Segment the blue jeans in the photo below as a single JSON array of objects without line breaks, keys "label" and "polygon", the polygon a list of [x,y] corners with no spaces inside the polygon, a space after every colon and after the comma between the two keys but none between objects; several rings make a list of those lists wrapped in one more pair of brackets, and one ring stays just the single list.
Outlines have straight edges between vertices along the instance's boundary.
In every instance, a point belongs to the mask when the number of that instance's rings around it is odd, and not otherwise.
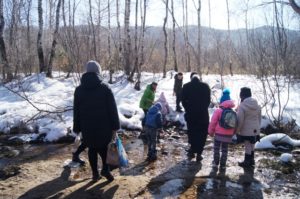
[{"label": "blue jeans", "polygon": [[157,132],[157,129],[148,127],[146,125],[145,130],[148,142],[148,157],[152,158],[156,157],[157,152],[156,149]]}]

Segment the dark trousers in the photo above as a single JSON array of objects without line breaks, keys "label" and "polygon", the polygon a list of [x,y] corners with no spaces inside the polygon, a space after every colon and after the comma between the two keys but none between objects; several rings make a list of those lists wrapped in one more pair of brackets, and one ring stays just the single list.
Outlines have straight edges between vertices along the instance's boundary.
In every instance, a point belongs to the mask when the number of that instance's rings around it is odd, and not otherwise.
[{"label": "dark trousers", "polygon": [[181,94],[181,92],[177,92],[176,95],[176,110],[180,110],[181,108],[180,104],[182,99]]},{"label": "dark trousers", "polygon": [[144,117],[142,121],[142,127],[144,127],[146,121],[146,117],[148,110],[147,109],[143,109],[144,113]]},{"label": "dark trousers", "polygon": [[74,153],[74,155],[79,156],[80,154],[81,153],[88,147],[83,143],[80,144],[80,145]]},{"label": "dark trousers", "polygon": [[208,133],[208,124],[198,124],[194,122],[191,122],[187,121],[187,125],[188,131],[187,130],[188,136],[188,142],[190,143],[191,147],[191,151],[192,153],[196,153],[201,155],[203,151],[206,141]]},{"label": "dark trousers", "polygon": [[88,155],[89,161],[92,171],[94,175],[98,175],[98,154],[99,154],[102,160],[103,168],[102,166],[102,171],[104,172],[108,172],[109,170],[107,163],[106,165],[107,149],[107,145],[106,147],[100,148],[89,148]]},{"label": "dark trousers", "polygon": [[[214,142],[214,163],[217,165],[219,165],[219,162],[221,166],[225,166],[226,164],[228,153],[228,143],[226,142],[222,142],[215,139]],[[220,148],[222,153],[221,158],[221,162],[220,159]]]},{"label": "dark trousers", "polygon": [[153,128],[145,127],[146,135],[147,135],[148,147],[148,157],[152,158],[156,157],[157,153],[156,148],[157,130],[158,129]]}]

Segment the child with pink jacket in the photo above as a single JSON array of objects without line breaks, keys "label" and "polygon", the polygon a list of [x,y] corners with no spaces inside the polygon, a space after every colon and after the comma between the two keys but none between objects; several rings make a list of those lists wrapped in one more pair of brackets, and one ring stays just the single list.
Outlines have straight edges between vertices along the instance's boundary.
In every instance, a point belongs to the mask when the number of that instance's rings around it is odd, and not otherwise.
[{"label": "child with pink jacket", "polygon": [[[220,165],[221,170],[226,168],[226,164],[228,152],[228,144],[231,143],[233,134],[234,134],[235,129],[226,129],[220,126],[219,124],[223,110],[223,109],[230,108],[234,108],[235,106],[234,102],[230,97],[230,90],[228,89],[224,89],[221,97],[220,102],[219,108],[215,110],[211,119],[211,121],[209,125],[208,132],[210,136],[214,137],[214,151],[212,167],[216,168]],[[221,159],[220,157],[220,149],[222,152]]]}]

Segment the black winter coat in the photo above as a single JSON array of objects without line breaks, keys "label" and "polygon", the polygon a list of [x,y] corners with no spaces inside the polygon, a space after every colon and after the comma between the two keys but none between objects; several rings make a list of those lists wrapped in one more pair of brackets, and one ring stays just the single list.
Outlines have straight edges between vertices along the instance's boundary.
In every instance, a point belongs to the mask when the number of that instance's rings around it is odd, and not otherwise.
[{"label": "black winter coat", "polygon": [[175,81],[174,79],[174,86],[173,91],[177,94],[181,94],[183,82],[183,79],[178,79],[178,75],[177,73],[174,77]]},{"label": "black winter coat", "polygon": [[198,78],[193,78],[192,80],[184,85],[182,91],[182,104],[185,110],[186,114],[185,116],[188,123],[198,125],[208,125],[209,123],[209,116],[208,109],[211,99],[211,95],[209,86],[205,83],[201,82]]},{"label": "black winter coat", "polygon": [[100,80],[100,77],[95,73],[85,73],[81,79],[81,85],[76,88],[74,95],[74,106],[73,131],[76,133],[82,132],[83,139],[83,143],[89,147],[96,148],[100,148],[108,145],[112,138],[112,131],[117,130],[120,128],[118,113],[116,103],[112,92],[110,88]]}]

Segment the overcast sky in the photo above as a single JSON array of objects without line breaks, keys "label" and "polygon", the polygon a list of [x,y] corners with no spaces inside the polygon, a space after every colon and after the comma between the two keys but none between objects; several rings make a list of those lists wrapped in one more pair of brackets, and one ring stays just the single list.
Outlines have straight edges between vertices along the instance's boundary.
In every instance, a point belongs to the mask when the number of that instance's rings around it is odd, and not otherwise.
[{"label": "overcast sky", "polygon": [[[273,2],[273,0],[229,0],[230,18],[230,29],[245,28],[245,18],[246,2],[249,1],[248,23],[248,27],[251,28],[266,25],[272,25],[272,17],[274,4],[262,5],[268,2]],[[226,0],[210,0],[211,4],[211,27],[219,29],[227,29],[227,17]],[[146,26],[162,26],[165,15],[165,7],[164,0],[148,0],[147,16],[146,21]],[[296,14],[288,5],[283,5],[285,27],[292,29],[300,30],[300,16]],[[77,24],[87,24],[89,19],[89,8],[87,0],[71,0],[78,5],[75,19]],[[198,0],[188,0],[188,11],[189,25],[197,25],[197,14],[195,6],[193,2],[195,2],[198,7]],[[209,26],[209,13],[208,4],[209,0],[201,0],[202,4],[201,15],[201,26]],[[181,27],[182,24],[182,2],[187,0],[174,0],[175,4],[175,15],[176,20]],[[107,0],[101,0],[104,3],[101,5],[102,15],[102,26],[107,22]],[[111,0],[112,3],[111,8],[111,21],[112,25],[116,25],[115,9],[115,0]],[[134,26],[135,20],[135,0],[131,0],[132,5],[131,8],[131,26]],[[33,24],[37,24],[37,9],[34,0],[32,15]],[[120,12],[121,12],[120,18],[122,26],[124,23],[124,4],[125,0],[120,0],[121,6]],[[97,17],[97,11],[98,7],[96,3],[98,0],[93,0],[93,15],[94,21]],[[44,0],[44,10],[45,24],[47,27],[47,16],[46,11],[49,10],[47,6],[48,0]],[[171,27],[172,23],[172,19],[169,12],[168,26]],[[300,0],[295,1],[300,5]],[[11,11],[7,10],[7,14]]]}]

